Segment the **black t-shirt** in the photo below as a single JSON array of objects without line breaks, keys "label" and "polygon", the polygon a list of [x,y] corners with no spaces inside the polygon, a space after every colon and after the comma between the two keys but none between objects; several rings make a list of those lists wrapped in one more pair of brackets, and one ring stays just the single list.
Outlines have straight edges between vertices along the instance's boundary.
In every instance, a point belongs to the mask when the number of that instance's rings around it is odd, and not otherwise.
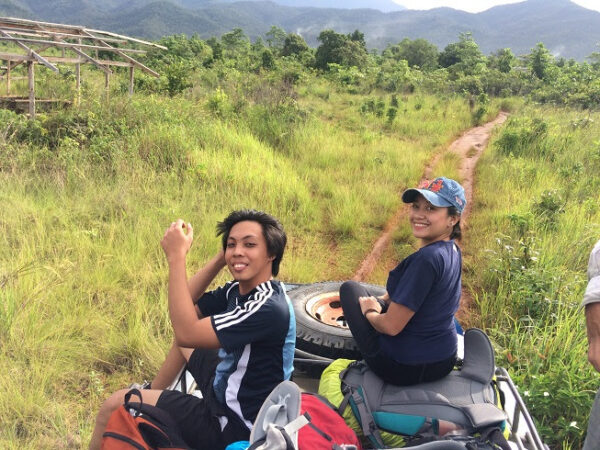
[{"label": "black t-shirt", "polygon": [[293,368],[293,360],[296,334],[293,308],[286,294],[283,284],[275,280],[271,280],[259,285],[246,295],[239,294],[239,282],[229,282],[213,291],[204,294],[198,301],[198,306],[205,317],[210,316],[213,327],[222,347],[219,352],[221,360],[217,368],[213,386],[217,399],[233,411],[251,428],[262,404],[274,387],[282,381],[290,378]]}]

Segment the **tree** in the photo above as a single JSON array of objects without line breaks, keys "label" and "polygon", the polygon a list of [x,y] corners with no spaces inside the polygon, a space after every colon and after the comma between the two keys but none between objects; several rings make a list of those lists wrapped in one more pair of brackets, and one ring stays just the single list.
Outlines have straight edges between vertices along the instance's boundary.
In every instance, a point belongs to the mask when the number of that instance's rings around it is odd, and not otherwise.
[{"label": "tree", "polygon": [[309,47],[303,38],[297,34],[291,33],[286,36],[283,47],[280,53],[284,56],[299,55],[305,52],[310,50]]},{"label": "tree", "polygon": [[408,65],[413,68],[418,68],[424,71],[430,71],[438,68],[438,59],[439,53],[437,47],[433,44],[424,39],[420,38],[413,40],[406,38],[399,43],[388,47],[383,53],[384,57],[392,58],[398,61],[403,60],[407,61]]},{"label": "tree", "polygon": [[275,60],[273,55],[270,49],[266,48],[265,48],[261,55],[261,64],[262,68],[270,70],[275,68]]},{"label": "tree", "polygon": [[481,52],[476,42],[474,41],[471,33],[461,33],[459,36],[459,42],[448,44],[439,56],[439,63],[441,67],[448,68],[456,77],[460,74],[467,75],[476,75],[480,74],[485,66],[486,57]]},{"label": "tree", "polygon": [[352,33],[348,35],[349,40],[359,43],[366,51],[366,44],[364,34],[357,29]]},{"label": "tree", "polygon": [[339,34],[332,30],[324,30],[319,35],[318,39],[321,43],[316,52],[315,59],[315,66],[326,71],[329,63],[334,63],[343,66],[355,66],[361,68],[365,66],[368,59],[368,54],[364,45],[364,36],[357,30],[350,35]]},{"label": "tree", "polygon": [[223,46],[228,53],[234,55],[238,55],[245,52],[249,49],[250,45],[250,41],[241,28],[235,28],[230,32],[226,33],[222,35],[221,40]]},{"label": "tree", "polygon": [[223,55],[223,47],[221,43],[217,38],[213,37],[210,38],[206,40],[206,42],[211,48],[212,50],[212,61],[210,62],[217,60],[222,59]]},{"label": "tree", "polygon": [[280,52],[284,46],[285,41],[287,37],[286,32],[281,28],[277,26],[271,26],[270,30],[265,34],[268,47],[273,50]]},{"label": "tree", "polygon": [[[596,69],[600,68],[600,52],[594,52],[588,56],[587,59],[589,59],[593,68]],[[597,46],[600,46],[600,44],[597,44]]]},{"label": "tree", "polygon": [[509,48],[504,48],[493,53],[488,59],[488,67],[496,69],[503,73],[509,73],[512,69],[516,61],[516,57]]},{"label": "tree", "polygon": [[539,79],[544,80],[547,76],[550,65],[553,58],[549,51],[546,48],[542,42],[538,43],[529,56],[529,66],[533,74]]}]

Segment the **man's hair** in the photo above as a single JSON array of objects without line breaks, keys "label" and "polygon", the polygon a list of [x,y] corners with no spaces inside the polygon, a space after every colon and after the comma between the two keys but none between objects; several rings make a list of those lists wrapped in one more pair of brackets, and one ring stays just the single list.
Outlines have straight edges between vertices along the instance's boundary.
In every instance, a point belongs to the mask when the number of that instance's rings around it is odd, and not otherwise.
[{"label": "man's hair", "polygon": [[273,256],[272,267],[272,275],[277,276],[279,272],[279,268],[283,255],[287,241],[287,237],[282,225],[276,218],[264,212],[251,209],[234,210],[222,221],[217,223],[217,236],[222,235],[222,244],[225,251],[231,228],[239,222],[246,221],[254,221],[261,225],[263,236],[265,239],[269,256]]}]

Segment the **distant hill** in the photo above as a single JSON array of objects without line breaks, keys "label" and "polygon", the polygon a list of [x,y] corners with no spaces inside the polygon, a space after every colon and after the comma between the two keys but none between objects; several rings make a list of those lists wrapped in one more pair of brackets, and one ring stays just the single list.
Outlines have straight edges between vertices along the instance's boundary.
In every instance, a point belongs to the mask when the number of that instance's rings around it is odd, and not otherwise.
[{"label": "distant hill", "polygon": [[[339,0],[272,0],[276,3],[284,6],[297,7],[303,7],[349,9],[375,9],[384,12],[398,11],[407,9],[391,0],[343,0],[343,2]],[[230,3],[235,2],[240,0],[176,0],[186,7],[194,9],[204,7],[210,4],[217,5],[229,2]]]},{"label": "distant hill", "polygon": [[[555,55],[582,60],[598,49],[597,45],[600,41],[600,13],[582,8],[568,0],[529,0],[519,3],[495,7],[477,14],[473,14],[448,8],[439,8],[427,11],[404,10],[387,12],[382,11],[397,6],[390,0],[282,0],[271,1],[193,0],[75,0],[0,0],[0,15],[32,18],[48,21],[83,25],[150,39],[157,39],[165,35],[180,33],[191,35],[195,33],[204,38],[221,35],[239,26],[252,39],[262,36],[274,25],[303,36],[309,45],[318,46],[317,36],[323,29],[332,29],[341,33],[349,33],[357,29],[364,33],[368,46],[380,50],[407,37],[412,39],[423,38],[433,43],[441,50],[449,43],[457,41],[460,33],[471,32],[485,55],[507,46],[516,54],[527,54],[540,41]],[[347,9],[314,7],[315,3],[322,6],[337,4],[348,5]],[[364,9],[349,9],[361,6],[369,6]]]},{"label": "distant hill", "polygon": [[0,15],[11,16],[15,17],[30,18],[32,15],[32,11],[25,5],[21,1],[15,0],[0,0]]}]

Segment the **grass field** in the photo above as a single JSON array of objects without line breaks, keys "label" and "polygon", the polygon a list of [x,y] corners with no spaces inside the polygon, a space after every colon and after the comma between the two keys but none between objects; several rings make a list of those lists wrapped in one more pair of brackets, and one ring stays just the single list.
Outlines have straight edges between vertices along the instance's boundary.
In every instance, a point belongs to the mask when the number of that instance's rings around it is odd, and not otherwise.
[{"label": "grass field", "polygon": [[[0,109],[0,311],[0,427],[0,448],[85,448],[101,401],[114,390],[152,376],[170,344],[171,334],[166,305],[166,265],[158,242],[168,224],[178,216],[194,224],[195,241],[187,262],[190,272],[218,250],[214,224],[233,208],[250,207],[265,210],[281,218],[290,238],[280,275],[283,281],[308,282],[349,278],[400,203],[399,193],[419,180],[427,162],[474,122],[467,100],[459,96],[436,97],[417,93],[401,97],[397,116],[391,121],[370,109],[371,104],[391,104],[390,94],[350,94],[317,77],[298,84],[295,100],[280,96],[277,83],[270,90],[254,88],[242,93],[231,87],[212,91],[197,85],[185,96],[136,95],[130,99],[114,91],[107,105],[92,84],[85,92],[80,109],[40,117],[35,123]],[[470,324],[482,327],[492,336],[501,364],[506,365],[527,399],[546,439],[555,448],[579,448],[597,377],[586,364],[583,314],[576,309],[584,288],[587,254],[600,234],[597,172],[600,165],[599,118],[572,111],[526,106],[515,110],[509,123],[497,132],[478,169],[473,213],[465,242],[465,287],[477,298]],[[411,235],[403,226],[394,234],[394,242],[369,282],[384,283],[388,264],[408,254],[415,246]],[[457,171],[457,159],[444,158],[439,170],[452,177]],[[492,100],[486,118],[494,118],[501,104]],[[228,278],[222,273],[216,283]]]}]

